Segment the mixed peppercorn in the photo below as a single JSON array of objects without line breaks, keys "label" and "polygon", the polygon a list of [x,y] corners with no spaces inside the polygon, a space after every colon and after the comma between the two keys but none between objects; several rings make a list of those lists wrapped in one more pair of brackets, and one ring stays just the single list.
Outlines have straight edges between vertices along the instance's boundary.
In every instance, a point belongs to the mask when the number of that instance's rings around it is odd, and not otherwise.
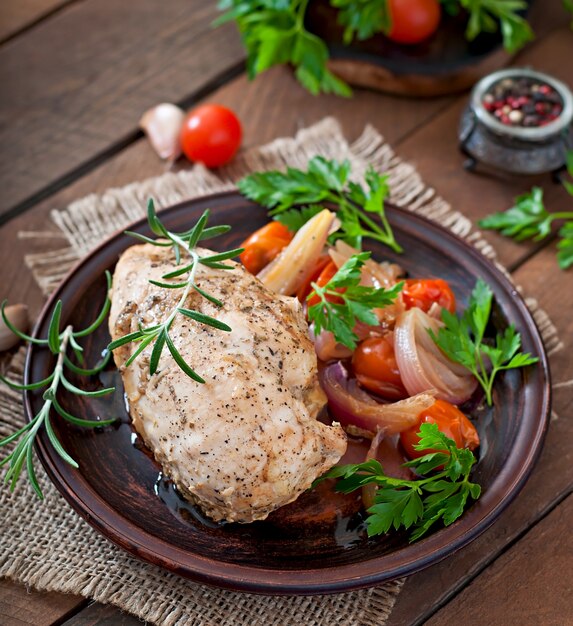
[{"label": "mixed peppercorn", "polygon": [[550,85],[528,78],[506,78],[493,85],[483,97],[483,105],[486,110],[502,123],[509,126],[524,127],[539,127],[547,125],[559,117],[563,109],[563,101],[558,92]]}]

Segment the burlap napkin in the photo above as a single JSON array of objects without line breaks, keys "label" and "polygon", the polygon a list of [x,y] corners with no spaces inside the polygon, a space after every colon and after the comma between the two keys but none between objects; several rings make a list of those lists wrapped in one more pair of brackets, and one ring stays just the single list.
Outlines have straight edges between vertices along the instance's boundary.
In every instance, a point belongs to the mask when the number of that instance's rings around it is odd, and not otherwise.
[{"label": "burlap napkin", "polygon": [[[22,479],[14,494],[0,488],[0,575],[42,590],[73,593],[115,605],[147,621],[167,626],[188,624],[211,626],[217,625],[282,626],[301,624],[316,626],[360,626],[383,625],[387,620],[403,581],[395,581],[372,589],[330,596],[306,597],[278,597],[243,594],[204,587],[132,558],[99,535],[81,518],[73,512],[49,481],[42,470],[38,468],[39,479],[46,498],[42,504],[36,502],[31,487]],[[299,133],[295,138],[279,139],[265,146],[246,151],[218,176],[199,166],[187,171],[172,173],[81,199],[63,210],[53,210],[51,216],[67,245],[60,250],[29,255],[26,260],[43,291],[48,294],[75,263],[107,236],[142,216],[147,199],[152,196],[161,208],[182,200],[233,187],[234,181],[251,171],[265,169],[284,169],[287,165],[305,167],[309,158],[317,154],[330,158],[350,159],[355,177],[360,178],[369,164],[390,175],[393,203],[437,221],[469,241],[495,263],[495,253],[467,218],[455,211],[424,184],[413,167],[399,159],[375,129],[367,127],[357,141],[349,146],[335,120],[329,118]],[[24,424],[20,393],[2,388],[0,392],[0,438]],[[562,348],[555,329],[533,299],[528,303],[550,352]],[[9,367],[16,378],[22,373],[23,354],[22,350]],[[23,233],[22,237],[35,237],[41,246],[42,233]]]}]

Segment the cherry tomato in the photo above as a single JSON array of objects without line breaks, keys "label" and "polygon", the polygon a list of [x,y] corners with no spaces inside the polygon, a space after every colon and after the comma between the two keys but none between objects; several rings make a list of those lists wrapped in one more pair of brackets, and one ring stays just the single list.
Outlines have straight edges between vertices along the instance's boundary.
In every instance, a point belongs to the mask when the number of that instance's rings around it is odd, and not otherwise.
[{"label": "cherry tomato", "polygon": [[389,336],[385,335],[381,337],[371,337],[361,342],[356,349],[352,358],[352,364],[355,375],[361,386],[379,395],[392,400],[398,400],[406,398],[408,394],[402,383],[395,356],[393,343]]},{"label": "cherry tomato", "polygon": [[443,400],[437,400],[434,404],[420,414],[420,420],[418,425],[400,433],[400,441],[407,455],[411,459],[417,458],[426,454],[437,451],[432,449],[418,451],[414,447],[420,440],[417,434],[421,423],[436,423],[440,431],[455,442],[457,447],[473,450],[479,445],[479,437],[475,428],[469,419],[455,406]]},{"label": "cherry tomato", "polygon": [[431,307],[435,302],[452,313],[455,313],[456,303],[455,297],[449,285],[445,280],[439,279],[406,279],[402,292],[403,301],[407,309],[417,307],[427,312]]},{"label": "cherry tomato", "polygon": [[324,268],[331,262],[330,257],[325,254],[320,256],[311,275],[305,280],[299,288],[296,295],[300,302],[304,302],[312,290],[311,283],[317,281]]},{"label": "cherry tomato", "polygon": [[404,44],[415,44],[427,39],[437,30],[441,16],[441,10],[439,0],[389,0],[389,9],[391,21],[391,29],[387,36],[393,41]]},{"label": "cherry tomato", "polygon": [[183,123],[180,138],[182,151],[189,160],[203,163],[206,167],[218,167],[230,162],[240,146],[242,135],[241,125],[236,115],[229,109],[223,106],[214,104],[206,104],[198,107],[189,112]]},{"label": "cherry tomato", "polygon": [[[318,277],[314,282],[320,287],[322,287],[327,284],[330,280],[337,272],[338,268],[333,261],[330,261],[323,269]],[[308,305],[309,307],[320,302],[320,298],[313,292],[313,294],[308,301]],[[327,295],[326,298],[329,302],[337,303],[341,303],[343,300],[335,296]],[[345,289],[340,289],[341,293]]]},{"label": "cherry tomato", "polygon": [[293,235],[286,226],[276,221],[272,221],[253,233],[248,239],[243,242],[241,246],[244,250],[239,257],[244,266],[250,273],[255,274],[259,272],[275,258],[281,251],[285,247],[289,244],[293,237]]}]

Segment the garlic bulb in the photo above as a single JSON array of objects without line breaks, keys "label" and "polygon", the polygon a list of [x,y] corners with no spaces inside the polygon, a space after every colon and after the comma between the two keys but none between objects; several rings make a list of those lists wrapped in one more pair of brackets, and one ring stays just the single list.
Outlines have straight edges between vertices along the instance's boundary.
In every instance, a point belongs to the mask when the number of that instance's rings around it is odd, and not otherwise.
[{"label": "garlic bulb", "polygon": [[152,146],[160,158],[165,160],[174,161],[181,155],[180,134],[185,114],[183,110],[175,105],[168,103],[162,103],[150,109],[144,113],[140,121],[140,126],[147,136]]},{"label": "garlic bulb", "polygon": [[[28,307],[22,304],[18,304],[5,307],[4,312],[6,317],[13,326],[22,332],[26,332],[29,326],[28,311]],[[14,346],[20,341],[19,337],[10,330],[5,323],[0,317],[0,351],[8,350]]]}]

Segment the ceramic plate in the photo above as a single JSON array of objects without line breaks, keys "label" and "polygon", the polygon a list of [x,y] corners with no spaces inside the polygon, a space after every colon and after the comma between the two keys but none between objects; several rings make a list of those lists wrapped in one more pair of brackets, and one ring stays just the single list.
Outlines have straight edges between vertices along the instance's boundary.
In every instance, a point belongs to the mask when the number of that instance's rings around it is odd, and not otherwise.
[{"label": "ceramic plate", "polygon": [[[48,474],[72,507],[109,540],[141,559],[200,582],[242,591],[281,594],[318,594],[344,591],[373,585],[420,570],[440,560],[467,544],[491,525],[522,487],[541,449],[550,410],[549,373],[541,339],[524,302],[504,275],[465,242],[433,223],[398,208],[388,207],[388,215],[398,240],[407,252],[399,256],[382,246],[368,242],[376,259],[397,261],[413,276],[432,276],[448,279],[462,308],[479,276],[491,286],[495,295],[494,325],[500,328],[513,322],[522,334],[524,350],[539,356],[540,362],[535,367],[507,372],[496,383],[494,409],[472,413],[482,442],[473,479],[482,485],[483,495],[459,520],[410,545],[407,533],[398,532],[367,539],[356,495],[340,496],[326,487],[305,493],[296,502],[276,512],[265,521],[246,525],[217,525],[202,517],[200,512],[180,498],[131,427],[120,380],[112,366],[100,375],[101,383],[118,385],[113,398],[85,399],[61,392],[61,404],[71,413],[93,419],[119,417],[118,425],[94,431],[77,428],[62,420],[54,420],[57,434],[67,451],[80,463],[79,471],[64,463],[51,447],[43,430],[38,436],[37,451]],[[121,232],[102,244],[69,274],[44,308],[34,332],[45,338],[54,301],[63,300],[63,323],[83,328],[95,318],[105,296],[104,270],[112,271],[120,253],[135,242]],[[208,206],[212,211],[211,224],[231,224],[232,232],[213,241],[216,250],[239,246],[246,236],[268,221],[265,210],[235,193],[223,193],[179,204],[160,213],[167,227],[175,231],[188,229]],[[43,379],[51,371],[52,359],[48,351],[32,346],[26,363],[26,381]],[[95,362],[110,339],[105,324],[84,343],[89,362]],[[24,396],[28,415],[34,414],[43,400],[31,391]],[[150,235],[144,220],[131,229]]]}]

